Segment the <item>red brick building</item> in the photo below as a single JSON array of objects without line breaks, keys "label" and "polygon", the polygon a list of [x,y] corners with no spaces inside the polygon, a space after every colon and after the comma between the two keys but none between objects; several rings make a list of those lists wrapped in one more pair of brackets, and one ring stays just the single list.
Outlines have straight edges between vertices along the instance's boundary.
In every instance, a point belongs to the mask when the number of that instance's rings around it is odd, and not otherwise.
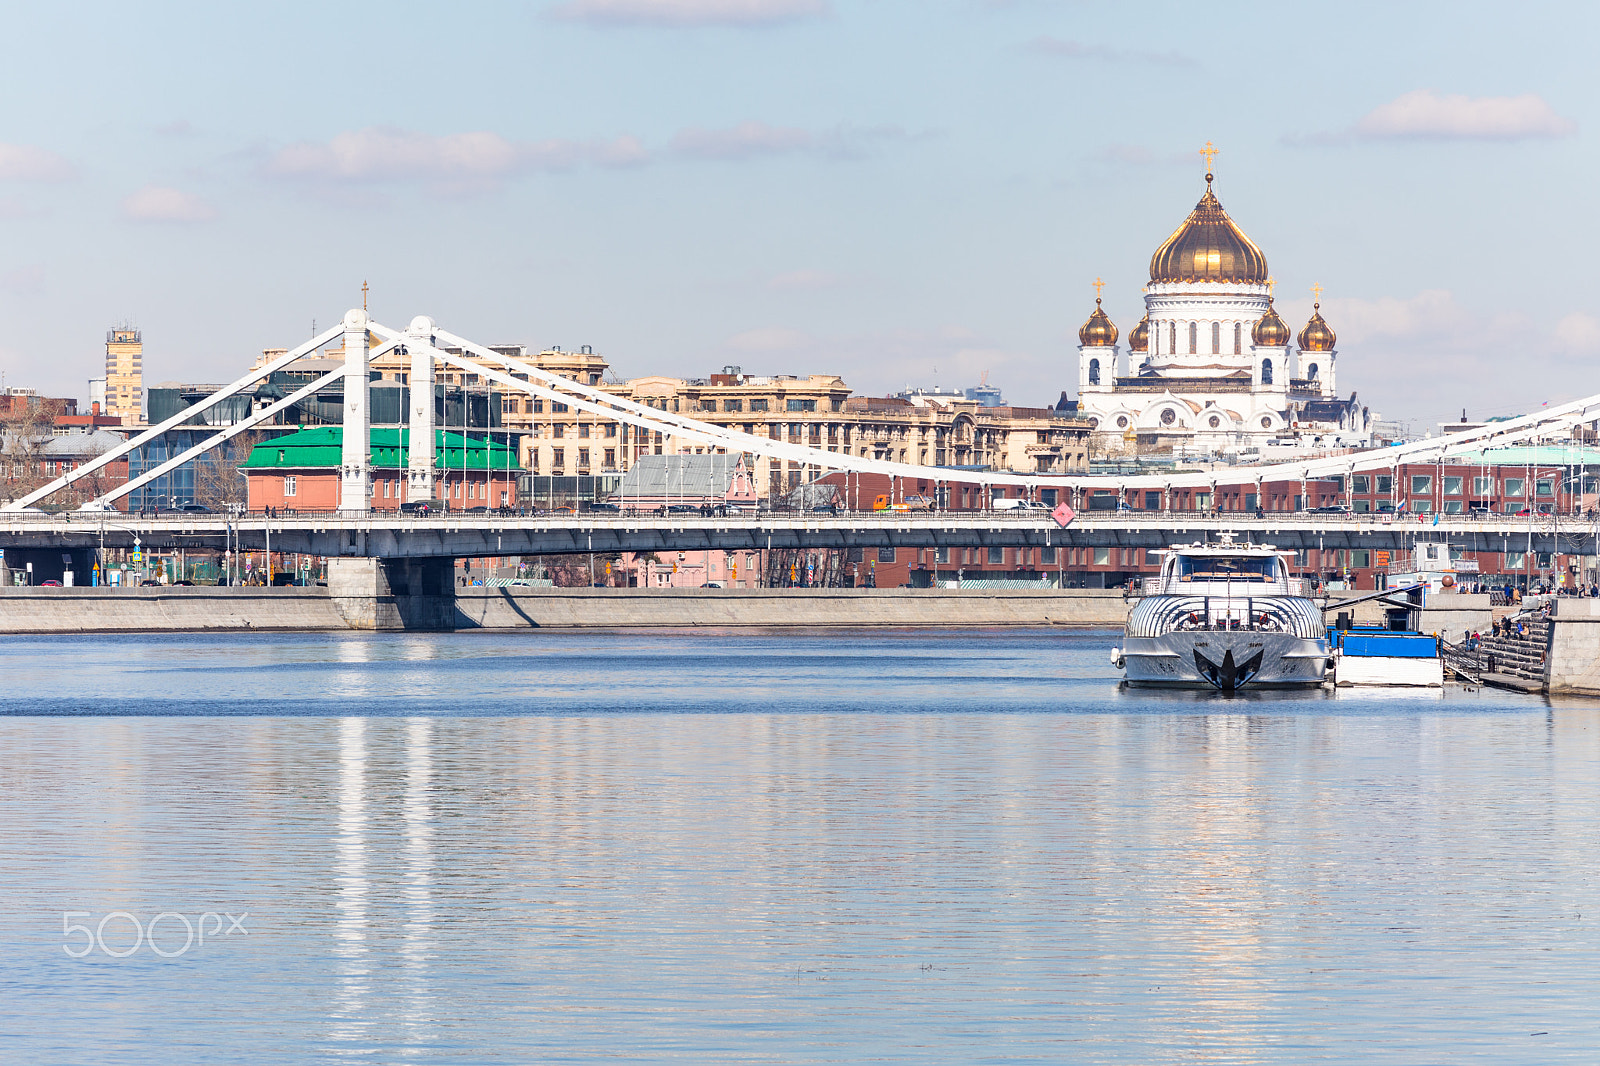
[{"label": "red brick building", "polygon": [[[258,444],[240,467],[248,481],[248,509],[258,512],[268,507],[294,511],[332,511],[341,506],[342,426],[325,426],[303,430]],[[435,430],[435,496],[453,510],[518,506],[517,484],[521,469],[516,466],[516,443],[457,431]],[[408,499],[409,428],[377,428],[370,431],[371,509],[395,511]]]}]

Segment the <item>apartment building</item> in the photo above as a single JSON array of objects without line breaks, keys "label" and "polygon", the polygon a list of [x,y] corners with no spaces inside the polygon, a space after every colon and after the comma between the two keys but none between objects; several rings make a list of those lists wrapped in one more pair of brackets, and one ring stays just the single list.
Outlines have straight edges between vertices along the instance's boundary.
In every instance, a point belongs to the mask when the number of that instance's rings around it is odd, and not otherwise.
[{"label": "apartment building", "polygon": [[119,418],[124,426],[140,425],[143,421],[142,346],[141,332],[129,325],[107,331],[106,337],[105,362],[105,408],[107,415]]}]

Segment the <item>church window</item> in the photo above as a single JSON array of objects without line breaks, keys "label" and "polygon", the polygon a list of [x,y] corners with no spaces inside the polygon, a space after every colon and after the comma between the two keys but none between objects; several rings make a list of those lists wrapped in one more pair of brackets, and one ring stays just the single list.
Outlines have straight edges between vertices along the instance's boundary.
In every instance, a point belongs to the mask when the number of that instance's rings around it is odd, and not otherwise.
[{"label": "church window", "polygon": [[1176,323],[1172,321],[1169,325],[1169,355],[1176,355],[1178,350],[1177,341]]},{"label": "church window", "polygon": [[1213,322],[1211,332],[1212,354],[1216,355],[1221,353],[1221,322]]},{"label": "church window", "polygon": [[1233,328],[1233,335],[1234,355],[1242,354],[1242,323],[1235,322]]},{"label": "church window", "polygon": [[1100,384],[1100,364],[1098,359],[1091,359],[1089,362],[1088,375],[1088,382],[1091,386]]},{"label": "church window", "polygon": [[1263,385],[1269,385],[1273,384],[1273,369],[1271,359],[1264,359],[1261,366],[1261,381]]},{"label": "church window", "polygon": [[1308,380],[1314,381],[1318,380],[1318,366],[1314,363],[1309,366],[1308,375]]},{"label": "church window", "polygon": [[1189,354],[1195,354],[1198,352],[1198,323],[1191,322],[1189,325]]}]

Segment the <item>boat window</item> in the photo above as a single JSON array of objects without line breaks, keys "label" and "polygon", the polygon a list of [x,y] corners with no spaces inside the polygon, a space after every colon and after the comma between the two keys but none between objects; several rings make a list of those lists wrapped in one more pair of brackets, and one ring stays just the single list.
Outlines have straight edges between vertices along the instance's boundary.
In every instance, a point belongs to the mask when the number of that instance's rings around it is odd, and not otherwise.
[{"label": "boat window", "polygon": [[1265,557],[1184,556],[1178,559],[1178,576],[1180,581],[1241,581],[1264,582],[1276,580],[1278,575],[1276,558]]}]

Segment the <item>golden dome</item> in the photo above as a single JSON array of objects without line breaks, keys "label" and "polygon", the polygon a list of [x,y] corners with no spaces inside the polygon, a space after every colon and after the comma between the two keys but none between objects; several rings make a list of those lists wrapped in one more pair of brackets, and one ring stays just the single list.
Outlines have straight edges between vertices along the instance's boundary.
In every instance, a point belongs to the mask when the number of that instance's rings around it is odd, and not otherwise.
[{"label": "golden dome", "polygon": [[1149,317],[1147,313],[1129,334],[1128,341],[1130,351],[1137,353],[1148,352]]},{"label": "golden dome", "polygon": [[1207,174],[1207,191],[1186,220],[1155,252],[1150,262],[1150,281],[1155,282],[1220,282],[1264,284],[1268,276],[1267,263],[1263,253],[1228,216],[1211,190],[1212,175]]},{"label": "golden dome", "polygon": [[1276,312],[1272,305],[1272,299],[1269,295],[1269,306],[1265,313],[1252,327],[1251,338],[1254,345],[1264,347],[1282,347],[1288,345],[1292,335],[1290,329]]},{"label": "golden dome", "polygon": [[1080,344],[1087,347],[1110,347],[1116,344],[1118,336],[1118,329],[1101,308],[1101,299],[1097,297],[1096,308],[1079,331]]},{"label": "golden dome", "polygon": [[1320,352],[1332,351],[1336,342],[1336,334],[1327,324],[1320,314],[1320,303],[1315,303],[1313,314],[1298,336],[1298,346],[1301,351]]}]

